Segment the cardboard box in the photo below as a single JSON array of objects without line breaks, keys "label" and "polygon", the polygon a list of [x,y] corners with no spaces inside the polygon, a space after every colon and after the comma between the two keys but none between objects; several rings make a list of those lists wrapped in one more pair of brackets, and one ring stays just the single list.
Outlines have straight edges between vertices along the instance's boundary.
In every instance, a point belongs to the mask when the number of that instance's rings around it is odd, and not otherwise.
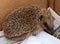
[{"label": "cardboard box", "polygon": [[41,7],[47,8],[47,0],[0,0],[0,24],[2,24],[3,20],[13,9],[23,6],[33,5],[37,5]]},{"label": "cardboard box", "polygon": [[49,2],[49,7],[51,7],[54,11],[55,9],[56,14],[57,12],[60,17],[60,8],[59,3],[60,5],[60,0],[51,0],[47,1]]},{"label": "cardboard box", "polygon": [[55,0],[55,10],[59,15],[60,17],[60,0]]},{"label": "cardboard box", "polygon": [[54,1],[56,0],[48,0],[49,8],[50,6],[53,10],[54,8],[55,2]]}]

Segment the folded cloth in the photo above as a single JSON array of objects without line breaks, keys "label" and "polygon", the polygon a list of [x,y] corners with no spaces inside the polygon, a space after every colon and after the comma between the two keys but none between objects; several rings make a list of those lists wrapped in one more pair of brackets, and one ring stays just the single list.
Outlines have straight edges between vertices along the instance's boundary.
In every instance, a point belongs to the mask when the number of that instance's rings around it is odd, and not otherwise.
[{"label": "folded cloth", "polygon": [[[37,35],[36,36],[32,36],[28,38],[21,42],[23,43],[20,44],[60,44],[60,40],[56,38],[51,35],[50,35],[47,33],[43,31],[41,32]],[[2,31],[0,31],[0,44],[19,44],[20,42],[21,41],[16,42],[18,41],[13,41],[8,39],[4,37],[4,35]]]},{"label": "folded cloth", "polygon": [[42,44],[40,40],[35,36],[30,36],[29,38],[24,40],[21,44]]},{"label": "folded cloth", "polygon": [[3,31],[0,31],[0,44],[8,44],[9,43],[8,38],[7,40],[4,36]]},{"label": "folded cloth", "polygon": [[19,41],[13,41],[5,37],[3,31],[0,31],[0,44],[17,44],[21,42]]},{"label": "folded cloth", "polygon": [[32,36],[22,42],[21,44],[60,44],[60,40],[56,38],[51,35],[50,35],[47,33],[43,31],[41,32],[36,36]]}]

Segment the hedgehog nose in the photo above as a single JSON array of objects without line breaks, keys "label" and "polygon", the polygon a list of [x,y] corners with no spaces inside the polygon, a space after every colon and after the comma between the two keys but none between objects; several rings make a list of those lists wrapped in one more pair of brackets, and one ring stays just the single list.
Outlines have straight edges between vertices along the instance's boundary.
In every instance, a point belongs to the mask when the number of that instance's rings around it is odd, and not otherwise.
[{"label": "hedgehog nose", "polygon": [[50,29],[47,23],[45,22],[43,23],[46,28],[50,30]]},{"label": "hedgehog nose", "polygon": [[46,29],[43,30],[49,33],[49,34],[53,35],[54,31],[53,32],[53,27],[51,27],[45,22],[43,23]]}]

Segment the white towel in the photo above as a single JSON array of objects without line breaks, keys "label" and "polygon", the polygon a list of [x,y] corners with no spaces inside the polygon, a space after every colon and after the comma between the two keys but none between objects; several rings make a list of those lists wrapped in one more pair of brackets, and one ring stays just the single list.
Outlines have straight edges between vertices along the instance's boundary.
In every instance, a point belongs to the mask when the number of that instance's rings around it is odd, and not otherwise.
[{"label": "white towel", "polygon": [[43,31],[41,32],[36,36],[32,36],[22,42],[21,44],[60,44],[60,40],[54,37]]}]

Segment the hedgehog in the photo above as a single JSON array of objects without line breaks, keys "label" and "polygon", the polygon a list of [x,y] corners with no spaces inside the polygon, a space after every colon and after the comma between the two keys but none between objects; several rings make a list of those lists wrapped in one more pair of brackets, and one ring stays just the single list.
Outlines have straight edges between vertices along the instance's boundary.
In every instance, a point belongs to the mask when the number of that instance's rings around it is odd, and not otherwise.
[{"label": "hedgehog", "polygon": [[20,40],[21,41],[27,38],[32,35],[34,35],[34,36],[40,32],[42,31],[46,31],[48,33],[52,35],[54,32],[53,28],[53,24],[52,17],[50,11],[47,10],[47,9],[39,7],[40,6],[27,6],[25,7],[21,7],[17,8],[10,13],[9,12],[8,16],[6,16],[2,24],[2,27],[5,37],[13,40]]}]

